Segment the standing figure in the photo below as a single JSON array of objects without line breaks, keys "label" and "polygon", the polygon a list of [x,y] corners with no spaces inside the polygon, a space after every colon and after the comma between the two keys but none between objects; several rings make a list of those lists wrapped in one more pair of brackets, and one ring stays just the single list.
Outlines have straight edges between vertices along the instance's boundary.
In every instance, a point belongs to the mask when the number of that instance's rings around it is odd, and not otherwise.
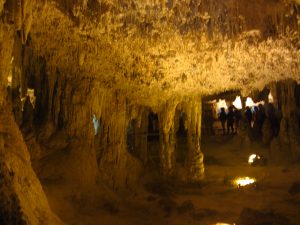
[{"label": "standing figure", "polygon": [[253,123],[254,136],[255,138],[260,139],[262,135],[262,127],[266,117],[265,112],[264,106],[261,104],[259,104],[259,106],[254,108],[255,110],[254,125]]},{"label": "standing figure", "polygon": [[235,134],[239,133],[238,132],[238,130],[240,126],[241,117],[241,113],[240,110],[235,108],[234,113],[235,127]]},{"label": "standing figure", "polygon": [[231,134],[234,134],[234,115],[233,108],[231,105],[228,110],[227,119],[227,133],[228,135],[231,128]]},{"label": "standing figure", "polygon": [[219,115],[219,118],[221,122],[223,133],[224,136],[225,134],[225,125],[227,118],[226,111],[225,113],[225,108],[223,107],[222,106],[221,111]]},{"label": "standing figure", "polygon": [[252,112],[249,106],[247,106],[245,112],[246,123],[246,127],[247,129],[251,128],[252,118]]}]

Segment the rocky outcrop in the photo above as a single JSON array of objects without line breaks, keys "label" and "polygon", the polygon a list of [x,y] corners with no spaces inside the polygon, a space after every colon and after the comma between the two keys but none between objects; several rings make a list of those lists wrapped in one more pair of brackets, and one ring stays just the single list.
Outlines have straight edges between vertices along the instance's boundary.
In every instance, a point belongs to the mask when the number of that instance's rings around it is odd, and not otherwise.
[{"label": "rocky outcrop", "polygon": [[126,96],[119,92],[113,93],[104,91],[99,95],[103,97],[95,101],[99,110],[95,110],[98,119],[100,117],[101,125],[97,139],[99,140],[99,147],[97,150],[97,158],[101,179],[102,179],[113,188],[117,189],[124,186],[133,184],[139,177],[142,169],[140,160],[139,160],[128,152],[126,143],[127,129],[131,116],[128,114],[126,100]]},{"label": "rocky outcrop", "polygon": [[280,129],[278,138],[273,139],[271,143],[271,154],[277,155],[281,156],[276,158],[285,159],[291,161],[298,161],[300,153],[300,140],[299,113],[298,115],[299,107],[297,104],[299,96],[297,96],[296,88],[297,86],[296,82],[292,80],[288,80],[280,82],[271,85],[271,92],[274,97],[274,104],[279,111],[278,111],[276,116],[279,118],[282,118],[280,124]]},{"label": "rocky outcrop", "polygon": [[32,225],[41,223],[46,224],[63,224],[51,211],[46,197],[39,181],[31,167],[30,157],[26,146],[22,139],[22,135],[15,123],[8,108],[1,108],[0,125],[0,152],[1,156],[0,169],[0,174],[1,178],[0,185],[0,206],[1,224],[25,224]]}]

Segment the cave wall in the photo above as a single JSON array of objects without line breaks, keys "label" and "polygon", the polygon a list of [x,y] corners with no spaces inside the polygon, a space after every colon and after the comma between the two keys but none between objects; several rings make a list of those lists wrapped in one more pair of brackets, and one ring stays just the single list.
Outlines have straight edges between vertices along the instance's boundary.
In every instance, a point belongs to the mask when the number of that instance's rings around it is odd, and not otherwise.
[{"label": "cave wall", "polygon": [[270,146],[271,156],[275,162],[286,161],[291,162],[295,162],[299,161],[300,157],[300,144],[299,109],[299,105],[297,104],[299,101],[297,93],[297,88],[298,86],[296,82],[292,80],[287,80],[279,82],[270,84],[270,91],[274,98],[274,105],[278,110],[280,119],[280,128],[279,135],[273,139]]},{"label": "cave wall", "polygon": [[[158,114],[160,129],[160,158],[162,174],[167,179],[177,179],[186,182],[200,182],[204,177],[204,173],[203,154],[200,147],[201,139],[201,127],[202,105],[201,97],[188,97],[186,98],[179,98],[171,99],[163,106],[161,111]],[[187,144],[186,149],[176,149],[179,147],[177,133],[179,126],[179,111],[185,114],[184,125],[187,132]],[[179,151],[188,151],[185,153],[187,156],[184,164],[184,168],[178,168],[176,161]]]},{"label": "cave wall", "polygon": [[130,187],[133,184],[138,180],[141,174],[142,166],[142,162],[137,157],[130,154],[127,148],[127,131],[128,125],[132,118],[138,119],[143,112],[142,112],[137,105],[134,110],[127,104],[127,96],[120,92],[103,91],[102,94],[102,101],[96,103],[100,104],[99,110],[96,115],[99,116],[101,123],[99,134],[100,142],[100,148],[97,149],[98,153],[98,158],[97,158],[101,179],[115,189],[126,186]]},{"label": "cave wall", "polygon": [[187,169],[187,180],[190,182],[196,182],[202,180],[204,177],[204,169],[203,158],[204,156],[200,149],[201,137],[201,129],[202,107],[202,100],[198,98],[193,98],[183,103],[183,111],[185,111],[187,116],[185,125],[187,130],[188,146],[188,152],[186,165]]},{"label": "cave wall", "polygon": [[23,140],[22,135],[14,120],[9,108],[1,108],[1,133],[0,137],[1,143],[0,149],[1,159],[0,174],[1,178],[0,185],[0,224],[38,224],[42,222],[45,224],[64,224],[51,211],[48,202],[41,185],[32,168],[29,153]]},{"label": "cave wall", "polygon": [[26,39],[30,25],[30,13],[32,1],[0,1],[0,15],[1,19],[0,28],[0,55],[1,59],[0,66],[0,109],[1,113],[0,120],[0,152],[1,156],[0,169],[0,174],[1,178],[0,185],[0,224],[39,224],[42,220],[44,224],[63,224],[52,212],[50,208],[46,197],[42,189],[41,185],[32,168],[29,153],[19,129],[14,119],[12,112],[12,106],[8,100],[7,90],[8,76],[11,72],[12,58],[16,33],[21,33],[24,43]]},{"label": "cave wall", "polygon": [[[81,185],[93,185],[100,181],[115,189],[133,184],[137,180],[141,170],[141,162],[130,154],[127,149],[126,140],[128,123],[133,118],[140,118],[143,113],[138,105],[131,106],[128,102],[126,94],[116,90],[101,88],[101,84],[97,80],[90,77],[84,77],[80,76],[72,77],[65,71],[55,68],[49,67],[44,59],[35,55],[30,47],[24,52],[24,56],[27,60],[24,66],[27,87],[30,80],[34,80],[33,86],[37,95],[31,134],[35,136],[36,142],[41,146],[53,140],[64,142],[63,146],[54,147],[61,162],[57,162],[43,163],[47,157],[54,150],[41,148],[40,156],[35,156],[36,152],[32,152],[32,157],[41,162],[41,169],[38,174],[41,179],[53,179],[53,177],[62,177],[65,181]],[[93,125],[93,120],[94,114],[99,122],[99,130],[96,135]]]}]

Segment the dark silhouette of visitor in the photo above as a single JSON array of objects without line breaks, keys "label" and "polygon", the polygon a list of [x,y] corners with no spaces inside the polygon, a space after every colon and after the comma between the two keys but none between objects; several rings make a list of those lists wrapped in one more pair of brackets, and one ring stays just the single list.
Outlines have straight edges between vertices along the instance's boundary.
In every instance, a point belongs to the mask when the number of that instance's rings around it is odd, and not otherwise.
[{"label": "dark silhouette of visitor", "polygon": [[255,114],[253,127],[254,131],[255,137],[260,138],[262,134],[262,127],[266,117],[265,112],[264,106],[261,104],[260,103],[258,107],[255,107]]},{"label": "dark silhouette of visitor", "polygon": [[278,117],[277,119],[276,111],[274,105],[271,103],[269,103],[266,112],[267,110],[267,118],[269,119],[271,126],[272,131],[272,135],[276,137],[277,135],[278,137],[280,126],[280,122]]},{"label": "dark silhouette of visitor", "polygon": [[219,118],[221,122],[222,127],[223,135],[225,135],[225,125],[227,118],[226,111],[225,113],[225,108],[223,107],[222,106],[221,111],[219,115]]},{"label": "dark silhouette of visitor", "polygon": [[240,126],[241,117],[241,113],[240,110],[234,107],[234,116],[235,132],[233,133],[237,134]]},{"label": "dark silhouette of visitor", "polygon": [[227,133],[228,135],[231,129],[231,134],[234,134],[234,118],[235,114],[234,116],[233,106],[230,106],[228,110],[227,119]]},{"label": "dark silhouette of visitor", "polygon": [[246,129],[251,128],[252,116],[252,112],[249,106],[247,106],[245,112],[246,124],[246,128],[248,128]]}]

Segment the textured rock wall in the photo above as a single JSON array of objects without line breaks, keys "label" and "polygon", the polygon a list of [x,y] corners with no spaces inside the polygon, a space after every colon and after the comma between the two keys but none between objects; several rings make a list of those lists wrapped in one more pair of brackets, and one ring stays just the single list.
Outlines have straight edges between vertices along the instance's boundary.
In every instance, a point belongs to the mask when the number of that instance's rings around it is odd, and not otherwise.
[{"label": "textured rock wall", "polygon": [[176,141],[176,134],[175,125],[176,121],[175,117],[176,109],[178,102],[178,100],[174,99],[170,99],[166,104],[162,106],[162,111],[158,114],[160,129],[160,156],[162,171],[165,177],[171,177],[175,175],[176,169],[175,147]]},{"label": "textured rock wall", "polygon": [[7,82],[8,84],[7,78],[9,74],[12,50],[13,48],[13,31],[12,27],[5,24],[0,24],[0,55],[1,59],[0,66],[0,105],[3,105],[5,101],[6,97],[6,90]]},{"label": "textured rock wall", "polygon": [[195,98],[190,100],[184,104],[184,110],[187,116],[186,121],[186,126],[188,134],[188,153],[186,165],[187,169],[187,177],[189,181],[196,182],[204,178],[204,173],[203,154],[200,149],[201,131],[202,106],[201,99]]},{"label": "textured rock wall", "polygon": [[63,224],[50,210],[47,199],[43,191],[39,181],[31,167],[30,157],[26,146],[22,138],[22,135],[17,126],[13,118],[9,109],[1,107],[0,125],[0,152],[1,156],[0,169],[0,174],[1,178],[0,185],[0,224],[24,224],[33,225],[42,223],[45,224]]},{"label": "textured rock wall", "polygon": [[281,120],[280,125],[280,130],[278,138],[273,139],[271,143],[271,152],[275,154],[275,159],[277,161],[279,157],[276,159],[276,155],[279,156],[283,159],[291,161],[299,160],[300,152],[300,140],[299,113],[298,115],[299,107],[297,104],[298,101],[296,93],[296,82],[292,80],[288,80],[280,82],[271,84],[271,92],[274,96],[274,102],[275,106],[279,109]]},{"label": "textured rock wall", "polygon": [[[79,14],[71,16],[64,9],[63,1],[58,1],[58,6],[51,1],[46,4],[43,11],[35,16],[40,18],[34,21],[31,32],[32,42],[37,55],[45,57],[49,67],[57,67],[71,75],[96,78],[103,88],[113,88],[126,90],[132,100],[141,102],[153,108],[160,104],[159,98],[167,99],[171,97],[180,95],[209,94],[217,93],[221,90],[242,89],[244,95],[255,89],[261,89],[271,81],[292,78],[299,81],[297,69],[299,62],[299,28],[297,20],[298,11],[297,4],[286,5],[281,1],[260,1],[227,1],[223,3],[212,1],[192,2],[179,1],[170,9],[152,3],[147,6],[146,2],[134,1],[130,4],[116,1],[107,1],[99,3],[99,8],[90,8],[98,1],[76,1],[72,6],[71,1],[67,1],[69,6],[78,9]],[[245,20],[246,27],[240,30],[238,20]],[[212,40],[208,36],[210,25],[213,35]]]},{"label": "textured rock wall", "polygon": [[101,124],[98,136],[100,142],[97,151],[98,159],[97,157],[101,179],[112,187],[116,189],[135,183],[139,177],[141,170],[141,161],[129,154],[126,143],[128,123],[134,117],[138,118],[143,112],[138,110],[139,107],[132,111],[139,111],[139,114],[133,115],[129,112],[133,109],[127,105],[127,97],[122,93],[117,91],[115,92],[104,90],[101,93],[101,98],[95,99],[96,104],[95,111],[98,118],[100,118]]},{"label": "textured rock wall", "polygon": [[[203,154],[200,149],[201,133],[202,102],[200,97],[195,97],[191,98],[181,98],[169,100],[162,108],[159,114],[160,130],[160,156],[162,171],[165,178],[170,178],[178,176],[177,178],[187,182],[197,182],[203,179],[204,175]],[[185,121],[185,127],[187,130],[187,156],[183,173],[177,172],[176,163],[176,135],[179,125],[179,111],[184,112],[186,116]]]},{"label": "textured rock wall", "polygon": [[[49,68],[44,60],[31,55],[27,71],[34,74],[35,86],[37,97],[35,112],[35,128],[39,131],[36,135],[38,141],[42,144],[48,141],[55,133],[60,132],[63,137],[68,144],[68,154],[63,156],[67,159],[61,164],[57,165],[60,171],[55,171],[51,174],[47,173],[47,168],[51,171],[51,164],[44,169],[40,175],[45,178],[56,174],[61,174],[64,169],[63,176],[68,180],[80,184],[94,184],[98,178],[115,189],[131,184],[137,179],[141,169],[140,162],[127,151],[126,139],[128,123],[133,118],[140,118],[143,113],[138,106],[129,106],[125,93],[115,90],[102,89],[98,81],[89,77],[85,77],[70,78],[68,74],[58,70],[53,70]],[[93,118],[94,114],[98,120],[100,125],[98,133],[95,136],[95,131],[93,125]],[[46,155],[49,153],[45,152],[40,155]],[[64,152],[64,149],[59,149],[60,152]],[[45,65],[41,68],[41,62]]]},{"label": "textured rock wall", "polygon": [[29,154],[19,129],[12,116],[12,107],[7,101],[7,92],[8,76],[11,72],[13,51],[16,32],[20,33],[24,42],[27,36],[30,25],[30,13],[32,1],[0,1],[0,15],[1,19],[0,28],[0,55],[1,59],[0,66],[0,152],[0,174],[1,178],[0,185],[0,224],[24,224],[33,225],[42,223],[45,224],[63,224],[50,210],[47,199],[42,189],[41,185],[32,168]]}]

